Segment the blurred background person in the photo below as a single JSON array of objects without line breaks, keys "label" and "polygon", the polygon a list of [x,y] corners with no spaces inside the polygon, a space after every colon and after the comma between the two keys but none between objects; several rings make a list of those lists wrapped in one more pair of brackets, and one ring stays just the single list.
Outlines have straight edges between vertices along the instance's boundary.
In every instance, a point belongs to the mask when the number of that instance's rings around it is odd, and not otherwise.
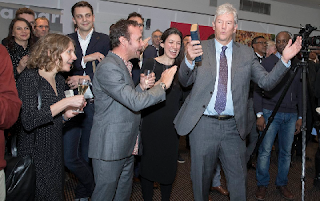
[{"label": "blurred background person", "polygon": [[26,20],[23,18],[16,18],[11,21],[11,22],[9,26],[9,32],[7,37],[6,38],[7,43],[6,47],[10,55],[12,61],[13,67],[14,77],[16,81],[19,77],[20,73],[25,69],[28,61],[28,56],[30,49],[33,44],[33,36],[31,24]]},{"label": "blurred background person", "polygon": [[[30,24],[32,28],[31,31],[33,32],[35,21],[35,14],[33,10],[29,8],[23,7],[25,8],[20,8],[16,11],[15,16],[15,18],[22,18],[27,20]],[[8,40],[7,42],[7,38],[5,38],[2,40],[2,44],[5,46],[7,46]],[[33,42],[37,41],[36,40],[34,36],[34,40]]]},{"label": "blurred background person", "polygon": [[252,47],[254,50],[255,54],[257,57],[260,63],[261,63],[264,58],[265,58],[267,45],[267,40],[262,36],[259,36],[255,37],[252,41]]},{"label": "blurred background person", "polygon": [[21,123],[17,125],[20,129],[18,133],[18,146],[17,144],[18,156],[22,157],[28,155],[32,155],[36,170],[36,185],[35,200],[40,201],[51,201],[64,200],[63,192],[64,188],[64,183],[63,146],[62,133],[63,121],[66,121],[78,114],[72,110],[85,107],[85,98],[81,95],[65,98],[64,90],[65,86],[65,80],[58,72],[70,71],[73,61],[76,59],[74,45],[71,39],[67,36],[56,34],[50,34],[38,40],[32,51],[28,63],[28,68],[21,75],[17,83],[18,94],[23,104],[20,115]]},{"label": "blurred background person", "polygon": [[[132,78],[134,82],[135,86],[136,85],[140,83],[140,73],[142,57],[142,55],[143,51],[142,50],[140,57],[138,58],[131,59],[130,61],[133,65],[132,70]],[[144,26],[144,19],[141,14],[136,12],[133,12],[128,15],[127,20],[137,21],[140,31],[142,34],[143,36]],[[145,49],[148,45],[148,41],[150,40],[150,37],[143,39],[144,45],[143,50],[145,50]]]},{"label": "blurred background person", "polygon": [[[152,45],[148,45],[143,53],[143,59],[152,58],[158,57],[162,55],[159,52],[161,47],[160,45],[162,33],[159,29],[156,29],[152,34]],[[163,54],[163,49],[162,52]]]},{"label": "blurred background person", "polygon": [[49,33],[50,29],[49,21],[46,17],[42,16],[44,17],[40,17],[35,20],[34,33],[35,36],[39,38],[45,36]]},{"label": "blurred background person", "polygon": [[35,13],[32,9],[25,7],[22,8],[19,8],[16,12],[16,18],[23,18],[27,20],[30,24],[32,27],[32,32],[35,24]]},{"label": "blurred background person", "polygon": [[[141,157],[141,182],[143,197],[145,201],[151,201],[153,196],[153,182],[155,181],[160,183],[162,199],[164,201],[170,199],[171,190],[176,174],[179,142],[178,137],[173,125],[173,120],[179,110],[182,97],[182,92],[178,80],[176,79],[172,82],[172,87],[166,90],[166,101],[159,103],[156,105],[148,107],[142,111],[142,119],[141,132],[143,149],[143,153]],[[162,56],[145,60],[142,67],[141,72],[148,70],[152,70],[155,74],[157,82],[159,80],[163,71],[175,65],[179,66],[184,55],[181,32],[175,28],[169,28],[162,34],[160,47],[164,48],[164,53]]]},{"label": "blurred background person", "polygon": [[266,57],[268,57],[272,54],[276,54],[277,51],[275,42],[271,40],[268,40],[267,43],[266,53]]}]

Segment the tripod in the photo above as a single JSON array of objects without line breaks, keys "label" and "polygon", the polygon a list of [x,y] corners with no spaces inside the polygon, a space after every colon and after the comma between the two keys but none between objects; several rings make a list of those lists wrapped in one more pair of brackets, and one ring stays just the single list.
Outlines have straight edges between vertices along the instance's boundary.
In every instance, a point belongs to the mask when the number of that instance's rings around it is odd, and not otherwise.
[{"label": "tripod", "polygon": [[259,147],[261,144],[270,126],[274,119],[275,115],[276,115],[283,100],[296,75],[298,71],[297,72],[298,67],[302,66],[302,89],[303,97],[302,104],[303,108],[302,117],[302,125],[301,129],[302,133],[302,173],[301,177],[302,187],[302,200],[304,200],[304,193],[305,171],[305,152],[306,144],[305,146],[306,140],[306,118],[307,102],[306,97],[307,93],[306,74],[307,66],[308,64],[305,59],[305,58],[309,57],[307,53],[303,53],[302,60],[302,61],[297,64],[297,65],[293,67],[292,72],[280,96],[280,97],[275,106],[270,117],[268,118],[268,122],[265,128],[259,138],[256,145],[255,149],[252,154],[252,156],[258,152]]}]

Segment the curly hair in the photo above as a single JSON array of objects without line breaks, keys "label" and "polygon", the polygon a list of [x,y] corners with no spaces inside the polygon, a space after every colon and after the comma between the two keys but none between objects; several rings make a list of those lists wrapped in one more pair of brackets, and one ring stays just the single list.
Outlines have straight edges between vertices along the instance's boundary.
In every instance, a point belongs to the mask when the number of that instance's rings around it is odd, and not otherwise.
[{"label": "curly hair", "polygon": [[28,44],[30,48],[33,45],[34,37],[32,30],[33,30],[31,25],[28,21],[23,18],[16,18],[12,20],[9,26],[9,32],[7,37],[6,38],[7,42],[8,41],[7,47],[8,45],[8,49],[14,53],[13,50],[14,52],[15,37],[11,34],[13,34],[13,28],[16,22],[18,21],[22,21],[26,23],[29,28],[30,32],[30,36],[28,40]]},{"label": "curly hair", "polygon": [[56,66],[58,72],[61,71],[62,67],[62,59],[61,54],[69,47],[69,43],[72,42],[74,46],[74,44],[73,40],[67,36],[59,34],[53,33],[52,34],[48,34],[48,35],[39,39],[34,45],[32,49],[28,60],[28,65],[27,63],[28,68],[33,69],[37,68],[40,69],[45,69],[45,71],[52,71]]}]

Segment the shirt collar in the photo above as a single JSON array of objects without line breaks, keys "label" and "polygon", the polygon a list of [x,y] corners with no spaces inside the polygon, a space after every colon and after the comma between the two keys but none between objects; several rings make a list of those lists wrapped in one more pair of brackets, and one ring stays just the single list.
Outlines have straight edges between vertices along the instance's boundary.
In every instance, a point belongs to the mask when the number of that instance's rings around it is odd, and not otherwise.
[{"label": "shirt collar", "polygon": [[[220,53],[222,51],[222,47],[225,46],[220,43],[215,39],[215,42],[216,52]],[[232,48],[233,40],[232,40],[226,45],[227,47],[226,51],[228,51],[232,50]]]},{"label": "shirt collar", "polygon": [[78,29],[77,31],[78,39],[81,40],[86,40],[90,39],[93,33],[93,30],[95,29],[92,28],[88,35],[87,35],[85,39],[82,39],[81,35],[80,34]]},{"label": "shirt collar", "polygon": [[117,54],[115,52],[111,51],[112,53],[116,55],[120,58],[122,59],[126,66],[131,65],[133,64],[129,61],[127,61]]},{"label": "shirt collar", "polygon": [[260,53],[255,52],[255,53],[259,58],[263,58],[264,57],[259,54]]},{"label": "shirt collar", "polygon": [[281,54],[278,52],[276,52],[275,55],[280,59],[281,58]]}]

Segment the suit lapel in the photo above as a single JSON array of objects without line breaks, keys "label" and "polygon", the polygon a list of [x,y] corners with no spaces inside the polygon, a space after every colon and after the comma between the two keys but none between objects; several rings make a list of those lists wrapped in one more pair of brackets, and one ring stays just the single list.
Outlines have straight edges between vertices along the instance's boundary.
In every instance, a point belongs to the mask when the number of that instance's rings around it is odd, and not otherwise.
[{"label": "suit lapel", "polygon": [[93,48],[94,50],[94,47],[97,43],[99,41],[100,37],[98,33],[94,31],[92,34],[92,36],[89,43],[86,53],[86,55],[93,53],[94,53]]},{"label": "suit lapel", "polygon": [[76,32],[72,34],[71,33],[70,38],[72,38],[75,42],[75,48],[77,53],[79,50],[80,54],[76,54],[77,57],[80,55],[84,56],[82,55],[82,51],[78,37],[78,35]]},{"label": "suit lapel", "polygon": [[111,51],[109,51],[110,56],[112,56],[118,64],[118,65],[124,72],[125,77],[129,77],[131,79],[128,79],[130,83],[128,83],[134,87],[134,83],[131,76],[130,75],[129,71],[128,70],[128,69],[124,63],[124,61],[118,56]]},{"label": "suit lapel", "polygon": [[240,63],[241,59],[240,48],[239,44],[238,44],[235,42],[233,42],[232,58],[231,71],[231,85],[233,85],[232,82],[233,79],[234,81],[234,77],[237,70],[239,66],[238,64]]},{"label": "suit lapel", "polygon": [[215,82],[217,66],[216,61],[216,52],[215,43],[214,41],[216,40],[208,40],[211,41],[207,43],[208,45],[208,49],[207,53],[210,54],[207,58],[209,58],[209,63],[211,67],[210,68],[211,72],[214,82]]}]

